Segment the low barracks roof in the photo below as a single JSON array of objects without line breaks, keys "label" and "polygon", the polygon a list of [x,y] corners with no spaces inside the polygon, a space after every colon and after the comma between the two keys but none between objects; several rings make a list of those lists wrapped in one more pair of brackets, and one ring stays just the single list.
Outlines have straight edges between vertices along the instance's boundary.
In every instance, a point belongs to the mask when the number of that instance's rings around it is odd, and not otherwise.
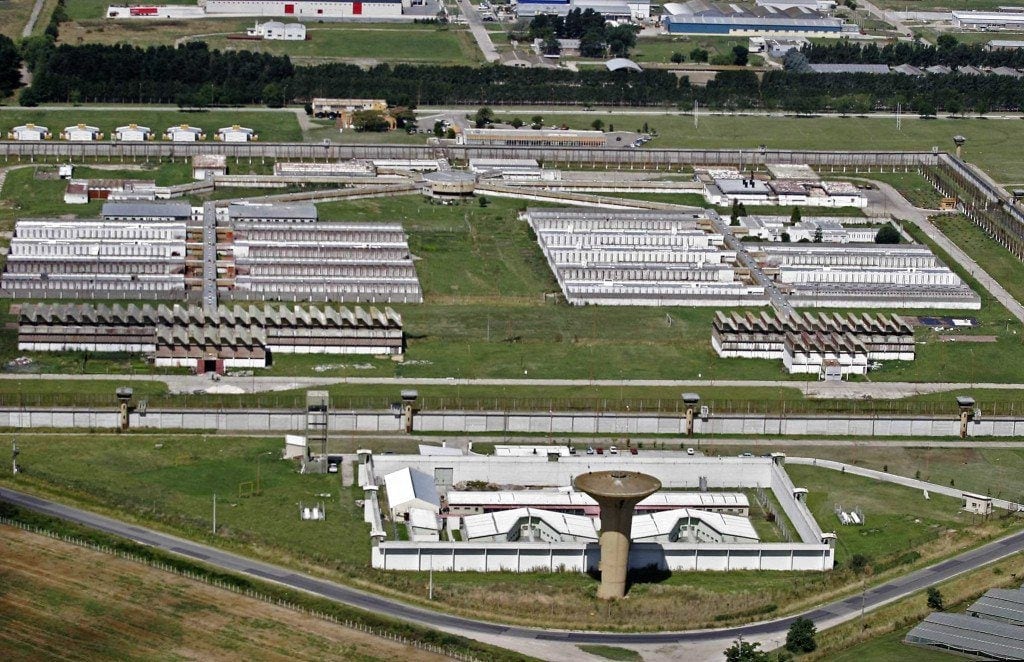
[{"label": "low barracks roof", "polygon": [[967,653],[984,658],[1003,660],[1024,660],[1024,627],[965,615],[936,612],[929,615],[924,621],[909,632],[906,637],[906,642],[939,647]]},{"label": "low barracks roof", "polygon": [[[450,506],[516,506],[597,507],[597,501],[583,492],[558,492],[546,490],[519,490],[515,491],[449,491],[446,498]],[[747,497],[741,493],[717,492],[678,492],[667,491],[656,493],[639,502],[637,508],[728,507],[742,508],[750,506]]]}]

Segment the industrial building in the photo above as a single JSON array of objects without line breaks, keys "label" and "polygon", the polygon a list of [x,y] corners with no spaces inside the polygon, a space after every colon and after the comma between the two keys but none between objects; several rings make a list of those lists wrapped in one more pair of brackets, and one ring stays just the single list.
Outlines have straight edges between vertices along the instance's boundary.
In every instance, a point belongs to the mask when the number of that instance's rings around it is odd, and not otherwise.
[{"label": "industrial building", "polygon": [[222,154],[198,154],[192,157],[192,173],[193,179],[199,181],[204,180],[208,177],[227,175],[227,157]]},{"label": "industrial building", "polygon": [[524,214],[568,302],[574,305],[759,305],[765,303],[764,288],[752,283],[745,271],[736,266],[736,252],[725,247],[723,235],[711,231],[711,222],[706,212],[693,213],[530,208]]},{"label": "industrial building", "polygon": [[270,21],[263,23],[256,22],[253,28],[249,28],[246,32],[247,36],[268,40],[301,41],[307,39],[306,30],[306,26],[302,23],[284,23],[276,21]]},{"label": "industrial building", "polygon": [[437,487],[432,477],[420,471],[406,467],[397,471],[384,475],[384,486],[388,497],[388,501],[391,517],[396,520],[405,518],[411,509],[415,508],[428,510],[436,514],[440,512],[440,498]]},{"label": "industrial building", "polygon": [[907,321],[897,315],[863,315],[831,313],[795,313],[783,316],[763,312],[759,314],[724,313],[717,311],[712,324],[712,346],[718,356],[782,360],[789,373],[814,374],[824,379],[828,366],[838,371],[839,376],[866,373],[872,361],[914,360],[916,353],[913,328]]},{"label": "industrial building", "polygon": [[[377,223],[291,222],[261,222],[234,222],[230,232],[230,242],[225,238],[217,249],[224,255],[222,262],[227,277],[219,284],[228,288],[230,297],[244,299],[278,299],[402,303],[422,303],[422,292],[409,251],[407,237],[400,224]],[[251,208],[244,213],[254,213]]]},{"label": "industrial building", "polygon": [[[470,515],[519,508],[539,508],[552,511],[581,515],[595,516],[599,513],[598,502],[585,493],[573,491],[529,490],[499,491],[466,491],[448,490],[446,498],[447,514],[453,516]],[[635,508],[636,512],[651,512],[688,508],[746,517],[749,513],[749,503],[745,494],[736,492],[686,492],[667,491],[656,493],[640,501]]]},{"label": "industrial building", "polygon": [[980,11],[962,10],[952,10],[952,23],[954,27],[964,29],[995,29],[1020,30],[1024,27],[1024,10],[1020,7],[1001,7],[997,10]]},{"label": "industrial building", "polygon": [[368,110],[386,113],[388,109],[387,101],[383,99],[330,98],[313,98],[310,103],[313,117],[336,119],[346,114]]},{"label": "industrial building", "polygon": [[154,139],[154,134],[149,128],[132,123],[131,124],[115,128],[114,140],[121,142],[142,142]]},{"label": "industrial building", "polygon": [[153,202],[139,201],[108,201],[101,207],[101,216],[104,221],[159,222],[186,222],[193,218],[196,212],[189,203],[181,201],[157,201]]},{"label": "industrial building", "polygon": [[404,8],[410,5],[410,0],[375,0],[369,1],[351,0],[264,0],[206,0],[204,7],[207,17],[236,16],[284,17],[314,20],[333,18],[362,17],[371,18],[401,16]]},{"label": "industrial building", "polygon": [[767,276],[774,278],[779,289],[794,306],[827,307],[854,307],[980,309],[980,297],[951,269],[940,261],[927,246],[916,244],[886,245],[872,244],[770,243],[747,247],[749,252],[758,262]]},{"label": "industrial building", "polygon": [[66,127],[60,134],[60,139],[69,141],[86,142],[102,140],[104,135],[97,127],[91,126],[81,123],[75,125]]},{"label": "industrial building", "polygon": [[457,136],[457,143],[473,146],[557,147],[605,147],[607,143],[605,134],[600,131],[583,130],[537,129],[524,128],[518,129],[499,129],[465,128]]},{"label": "industrial building", "polygon": [[274,165],[274,172],[275,176],[300,177],[371,177],[376,174],[376,170],[371,162],[350,160],[324,163],[287,162],[277,161]]},{"label": "industrial building", "polygon": [[249,223],[309,223],[318,221],[318,212],[316,206],[310,203],[294,203],[290,204],[272,203],[234,202],[228,206],[228,219],[232,224]]},{"label": "industrial building", "polygon": [[675,2],[666,4],[663,9],[662,26],[668,34],[708,34],[742,36],[835,37],[857,32],[859,28],[840,19],[825,15],[800,3],[773,2],[760,4],[751,9],[735,4],[715,4],[701,0],[690,0],[684,3]]},{"label": "industrial building", "polygon": [[734,170],[717,169],[713,170],[699,170],[695,172],[695,180],[701,184],[704,197],[711,204],[719,206],[730,206],[735,203],[762,205],[831,207],[852,207],[863,208],[867,206],[867,198],[859,188],[849,182],[823,181],[817,178],[777,178],[769,180],[749,176]]},{"label": "industrial building", "polygon": [[224,306],[209,310],[196,306],[73,304],[23,304],[15,311],[18,316],[18,346],[21,351],[56,351],[131,352],[151,354],[157,366],[178,366],[195,368],[197,372],[220,372],[229,367],[266,367],[274,354],[355,354],[378,355],[400,354],[403,350],[402,320],[400,315],[391,309],[301,306],[272,305]]},{"label": "industrial building", "polygon": [[878,229],[871,227],[859,227],[850,223],[859,219],[846,217],[804,217],[798,223],[792,224],[790,216],[750,215],[738,218],[739,227],[744,229],[747,235],[769,242],[779,242],[783,240],[782,234],[788,235],[789,241],[795,244],[804,241],[813,242],[819,229],[823,243],[843,244],[850,243],[873,243]]},{"label": "industrial building", "polygon": [[51,139],[52,135],[47,127],[30,123],[14,127],[7,135],[9,140],[28,141],[38,141]]},{"label": "industrial building", "polygon": [[499,177],[506,180],[519,181],[530,181],[545,180],[552,181],[560,179],[560,173],[555,170],[544,170],[536,159],[509,159],[487,158],[474,158],[468,161],[468,171],[483,177]]},{"label": "industrial building", "polygon": [[185,267],[186,231],[184,222],[155,222],[135,223],[99,221],[23,220],[17,222],[0,283],[0,295],[13,298],[183,298],[185,294]]},{"label": "industrial building", "polygon": [[85,204],[92,200],[131,201],[153,201],[156,197],[156,183],[152,180],[94,179],[70,179],[64,195],[64,204]]},{"label": "industrial building", "polygon": [[253,129],[239,126],[234,124],[233,126],[220,128],[214,136],[215,140],[229,143],[248,142],[257,141],[259,136]]},{"label": "industrial building", "polygon": [[201,141],[206,139],[206,135],[201,128],[196,127],[192,127],[186,124],[176,126],[168,127],[163,136],[164,140],[168,140],[174,142],[194,142]]},{"label": "industrial building", "polygon": [[601,14],[608,20],[644,21],[650,18],[650,0],[513,0],[513,10],[518,19],[530,19],[541,14],[555,15],[564,17],[570,12],[577,9],[584,11],[590,9]]}]

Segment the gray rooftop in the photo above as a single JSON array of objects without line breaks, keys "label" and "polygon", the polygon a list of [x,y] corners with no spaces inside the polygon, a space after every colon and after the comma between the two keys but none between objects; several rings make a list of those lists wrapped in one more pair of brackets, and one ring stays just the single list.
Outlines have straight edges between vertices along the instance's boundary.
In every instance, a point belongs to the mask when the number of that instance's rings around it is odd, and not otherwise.
[{"label": "gray rooftop", "polygon": [[229,208],[229,218],[233,220],[241,218],[246,219],[306,219],[317,220],[318,216],[316,205],[308,203],[286,204],[268,204],[230,203]]},{"label": "gray rooftop", "polygon": [[967,613],[972,616],[980,616],[986,618],[1010,623],[1015,625],[1024,626],[1024,591],[1015,589],[992,589],[987,592],[967,609]]},{"label": "gray rooftop", "polygon": [[905,638],[908,643],[930,646],[961,652],[987,659],[1004,660],[1024,660],[1024,627],[958,614],[937,612],[929,615],[924,621],[909,632]]},{"label": "gray rooftop", "polygon": [[809,65],[812,71],[816,73],[859,73],[882,74],[888,74],[890,70],[888,65],[880,64],[829,64],[820,63]]},{"label": "gray rooftop", "polygon": [[191,216],[192,208],[188,202],[141,202],[127,201],[125,202],[105,202],[102,207],[101,216],[105,218],[136,217],[155,217],[164,218],[187,219]]}]

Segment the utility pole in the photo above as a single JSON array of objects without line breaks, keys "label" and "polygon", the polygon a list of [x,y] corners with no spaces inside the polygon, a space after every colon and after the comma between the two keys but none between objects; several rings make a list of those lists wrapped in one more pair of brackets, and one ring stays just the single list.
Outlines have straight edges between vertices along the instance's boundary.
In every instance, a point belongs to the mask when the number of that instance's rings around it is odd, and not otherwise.
[{"label": "utility pole", "polygon": [[433,567],[434,563],[433,560],[434,556],[431,552],[430,559],[429,577],[428,592],[428,600],[433,600],[433,592],[434,588],[433,577]]},{"label": "utility pole", "polygon": [[694,120],[694,125],[695,129],[698,128],[698,103],[695,99],[694,104],[694,108],[693,112]]},{"label": "utility pole", "polygon": [[215,493],[213,495],[212,524],[212,533],[216,536],[217,528],[216,517],[217,497]]},{"label": "utility pole", "polygon": [[19,449],[15,437],[12,441],[12,474],[16,475],[20,472],[20,468],[17,461],[17,458],[20,453],[20,449]]}]

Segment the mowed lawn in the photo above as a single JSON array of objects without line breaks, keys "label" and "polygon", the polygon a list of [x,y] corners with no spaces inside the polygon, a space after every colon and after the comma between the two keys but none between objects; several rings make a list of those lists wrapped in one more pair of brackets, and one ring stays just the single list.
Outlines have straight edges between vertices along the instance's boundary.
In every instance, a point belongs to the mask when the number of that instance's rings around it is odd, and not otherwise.
[{"label": "mowed lawn", "polygon": [[221,36],[203,38],[212,48],[244,50],[305,58],[330,59],[364,59],[385,62],[440,63],[445,64],[471,64],[480,59],[479,52],[467,31],[457,28],[440,28],[429,25],[372,26],[335,24],[309,24],[307,28],[307,41],[233,41]]},{"label": "mowed lawn", "polygon": [[974,260],[1018,301],[1024,301],[1024,264],[1007,250],[990,237],[977,225],[964,216],[952,215],[935,217],[933,221],[936,227]]}]

